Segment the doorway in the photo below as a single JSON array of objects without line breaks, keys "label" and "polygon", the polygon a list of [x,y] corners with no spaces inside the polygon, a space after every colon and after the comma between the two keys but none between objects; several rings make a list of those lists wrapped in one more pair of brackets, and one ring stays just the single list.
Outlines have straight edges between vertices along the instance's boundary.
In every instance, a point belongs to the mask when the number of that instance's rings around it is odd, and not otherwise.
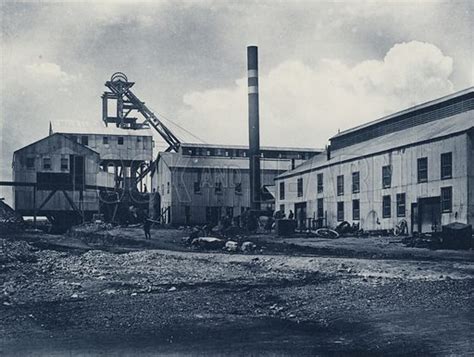
[{"label": "doorway", "polygon": [[306,213],[307,209],[307,205],[305,201],[301,203],[296,203],[295,206],[295,217],[297,221],[297,228],[300,229],[305,229],[306,227],[306,219],[307,215]]},{"label": "doorway", "polygon": [[436,232],[441,230],[441,212],[440,197],[419,198],[417,204],[412,204],[412,227],[415,223],[418,233]]}]

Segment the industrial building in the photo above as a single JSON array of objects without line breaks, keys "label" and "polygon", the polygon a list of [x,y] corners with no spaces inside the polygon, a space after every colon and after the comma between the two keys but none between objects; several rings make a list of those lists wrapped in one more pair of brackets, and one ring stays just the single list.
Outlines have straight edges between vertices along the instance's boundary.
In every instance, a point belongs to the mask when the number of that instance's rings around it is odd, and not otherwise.
[{"label": "industrial building", "polygon": [[93,213],[98,213],[100,201],[97,187],[113,187],[114,182],[113,175],[99,169],[100,157],[99,153],[84,145],[62,134],[55,133],[14,152],[13,161],[13,177],[15,184],[13,188],[15,210],[21,215],[30,216],[48,216],[52,222],[59,221],[77,223],[82,219],[90,219]]},{"label": "industrial building", "polygon": [[123,129],[112,126],[95,125],[92,123],[59,120],[50,122],[50,135],[54,133],[60,133],[81,144],[84,145],[98,153],[100,157],[100,170],[114,174],[114,187],[124,189],[135,188],[136,183],[139,183],[138,189],[142,191],[146,190],[141,179],[144,175],[146,168],[152,163],[154,142],[152,134],[150,129],[144,128],[135,130],[129,129]]},{"label": "industrial building", "polygon": [[[161,202],[154,205],[154,216],[161,219],[163,223],[183,225],[211,223],[216,224],[224,214],[234,218],[240,215],[247,209],[251,208],[250,196],[249,153],[248,147],[242,146],[227,146],[203,144],[190,144],[182,143],[178,152],[160,152],[157,158],[155,168],[152,172],[152,190],[161,197]],[[264,209],[274,210],[274,203],[273,192],[269,192],[274,186],[274,180],[276,176],[302,163],[315,155],[320,154],[322,150],[313,149],[293,148],[261,147],[260,152],[260,176],[262,187],[260,199]]]},{"label": "industrial building", "polygon": [[[51,122],[49,136],[14,152],[13,163],[13,180],[14,206],[18,213],[28,216],[47,216],[50,220],[67,224],[77,223],[82,220],[91,220],[93,213],[107,213],[108,219],[115,220],[114,213],[109,211],[109,204],[116,205],[128,195],[125,201],[132,201],[127,193],[131,191],[141,192],[145,190],[140,177],[152,160],[153,139],[149,130],[126,130],[110,127],[102,127],[98,130],[90,125],[68,121]],[[107,197],[112,193],[114,200]]]},{"label": "industrial building", "polygon": [[391,230],[402,220],[406,220],[410,233],[439,231],[441,226],[455,221],[474,225],[474,88],[467,89],[402,111],[339,133],[331,139],[325,155],[318,155],[292,170],[279,175],[275,180],[277,191],[276,205],[287,213],[293,209],[300,227],[335,227],[342,222],[357,223],[366,231]]},{"label": "industrial building", "polygon": [[[251,45],[248,49],[249,102],[249,146],[196,144],[182,142],[131,90],[135,83],[129,81],[125,74],[117,71],[105,85],[108,89],[102,96],[102,120],[105,125],[99,127],[89,122],[58,121],[50,123],[50,136],[15,152],[14,163],[14,182],[0,182],[0,184],[13,186],[16,210],[21,214],[47,216],[53,221],[71,224],[88,219],[95,213],[103,213],[105,219],[116,222],[128,221],[127,214],[130,208],[149,209],[148,213],[164,224],[189,224],[216,223],[225,215],[236,217],[249,208],[258,213],[262,209],[274,210],[274,180],[276,176],[295,167],[323,151],[317,149],[270,147],[260,148],[258,88],[258,62],[257,47]],[[152,128],[168,145],[168,149],[157,154],[157,159],[153,160],[153,143]],[[143,117],[142,121],[132,115],[139,113]]]}]

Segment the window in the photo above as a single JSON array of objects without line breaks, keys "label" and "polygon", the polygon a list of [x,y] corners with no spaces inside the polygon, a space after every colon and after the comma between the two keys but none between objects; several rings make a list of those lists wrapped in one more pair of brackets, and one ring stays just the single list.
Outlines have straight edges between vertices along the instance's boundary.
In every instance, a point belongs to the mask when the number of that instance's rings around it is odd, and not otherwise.
[{"label": "window", "polygon": [[35,158],[33,157],[27,157],[26,160],[26,168],[29,169],[34,169],[35,167]]},{"label": "window", "polygon": [[280,200],[284,200],[285,198],[285,184],[284,182],[280,182],[279,187],[279,196]]},{"label": "window", "polygon": [[81,144],[83,145],[87,145],[89,144],[88,137],[89,136],[81,136]]},{"label": "window", "polygon": [[69,168],[69,161],[67,157],[61,157],[61,170],[68,170]]},{"label": "window", "polygon": [[167,192],[169,195],[170,191],[170,182],[167,182]]},{"label": "window", "polygon": [[235,189],[235,193],[238,194],[242,194],[242,183],[238,182],[240,183],[236,183]]},{"label": "window", "polygon": [[215,193],[217,194],[221,194],[222,192],[222,182],[216,182],[215,187]]},{"label": "window", "polygon": [[317,198],[317,218],[324,218],[324,200],[323,198],[319,198],[318,200]]},{"label": "window", "polygon": [[285,211],[285,206],[286,205],[282,204],[280,206],[280,212],[284,213]]},{"label": "window", "polygon": [[344,195],[344,177],[343,175],[339,175],[338,177],[337,175],[337,195],[339,196]]},{"label": "window", "polygon": [[337,221],[344,221],[344,202],[337,202]]},{"label": "window", "polygon": [[201,193],[201,182],[197,181],[198,182],[194,182],[194,193],[197,194]]},{"label": "window", "polygon": [[357,199],[352,201],[352,219],[355,220],[360,220],[360,200]]},{"label": "window", "polygon": [[109,143],[109,138],[106,136],[104,136],[103,139],[103,143],[104,145],[108,145]]},{"label": "window", "polygon": [[75,135],[71,135],[70,137],[72,141],[77,142],[78,142],[78,137]]},{"label": "window", "polygon": [[441,179],[448,179],[452,178],[452,154],[450,151],[449,153],[445,153],[441,154]]},{"label": "window", "polygon": [[45,157],[43,159],[43,169],[48,170],[52,169],[51,168],[51,158]]},{"label": "window", "polygon": [[191,215],[191,209],[189,205],[185,205],[185,223],[188,224],[190,223]]},{"label": "window", "polygon": [[396,195],[397,213],[397,217],[405,217],[406,205],[406,198],[405,193],[401,193]]},{"label": "window", "polygon": [[442,188],[441,189],[441,211],[444,213],[448,213],[452,211],[452,187],[444,187]]},{"label": "window", "polygon": [[390,195],[385,195],[387,196],[383,196],[383,210],[382,214],[383,218],[390,218],[391,216],[391,199]]},{"label": "window", "polygon": [[318,175],[317,173],[317,192],[322,194],[324,186],[323,185],[323,173],[319,173]]},{"label": "window", "polygon": [[352,193],[359,193],[360,191],[360,173],[358,172],[353,172],[352,175]]},{"label": "window", "polygon": [[298,197],[302,197],[303,195],[303,179],[301,178],[300,177],[297,181],[297,195]]},{"label": "window", "polygon": [[118,137],[117,141],[118,139],[118,145],[123,145],[124,143],[124,138],[122,137]]},{"label": "window", "polygon": [[428,178],[428,160],[425,156],[424,158],[419,158],[417,161],[417,171],[418,183],[427,182]]},{"label": "window", "polygon": [[389,188],[391,187],[392,175],[392,169],[390,165],[388,165],[382,167],[382,187],[385,188]]},{"label": "window", "polygon": [[201,170],[198,170],[197,173],[197,177],[195,182],[194,183],[194,193],[199,194],[197,193],[201,193],[201,186],[202,174]]}]

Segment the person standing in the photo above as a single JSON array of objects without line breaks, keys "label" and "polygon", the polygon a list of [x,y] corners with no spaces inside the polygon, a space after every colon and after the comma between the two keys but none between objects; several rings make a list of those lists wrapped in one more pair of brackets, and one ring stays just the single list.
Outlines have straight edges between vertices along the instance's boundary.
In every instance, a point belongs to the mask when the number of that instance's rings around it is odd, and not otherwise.
[{"label": "person standing", "polygon": [[151,231],[151,225],[152,223],[150,219],[145,215],[144,218],[143,227],[145,235],[145,239],[150,240],[151,240],[151,234],[150,229]]},{"label": "person standing", "polygon": [[291,220],[294,219],[294,214],[292,210],[290,210],[288,218],[289,219]]}]

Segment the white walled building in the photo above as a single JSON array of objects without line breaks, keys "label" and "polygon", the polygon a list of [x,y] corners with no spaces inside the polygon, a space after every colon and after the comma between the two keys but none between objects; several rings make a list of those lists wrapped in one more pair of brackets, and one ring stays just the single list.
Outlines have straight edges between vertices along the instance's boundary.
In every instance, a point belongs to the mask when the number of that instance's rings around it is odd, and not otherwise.
[{"label": "white walled building", "polygon": [[[245,209],[250,208],[250,184],[248,147],[236,145],[218,145],[183,143],[178,153],[168,152],[160,152],[156,161],[155,168],[152,172],[152,191],[155,195],[153,206],[153,215],[168,224],[190,224],[217,223],[223,215],[227,214],[231,217],[240,216]],[[275,177],[310,158],[321,153],[321,149],[270,147],[261,147],[261,181],[264,186],[273,186]],[[263,202],[262,209],[266,208],[267,202]],[[274,200],[268,204],[273,209]]]},{"label": "white walled building", "polygon": [[474,88],[469,88],[460,92],[422,104],[352,129],[344,131],[331,138],[327,155],[318,155],[292,170],[284,173],[276,178],[277,197],[276,206],[285,210],[286,214],[293,210],[300,224],[326,225],[333,228],[343,221],[359,223],[363,230],[376,230],[393,229],[400,220],[406,219],[410,232],[428,232],[440,230],[442,225],[456,221],[474,225]]}]

